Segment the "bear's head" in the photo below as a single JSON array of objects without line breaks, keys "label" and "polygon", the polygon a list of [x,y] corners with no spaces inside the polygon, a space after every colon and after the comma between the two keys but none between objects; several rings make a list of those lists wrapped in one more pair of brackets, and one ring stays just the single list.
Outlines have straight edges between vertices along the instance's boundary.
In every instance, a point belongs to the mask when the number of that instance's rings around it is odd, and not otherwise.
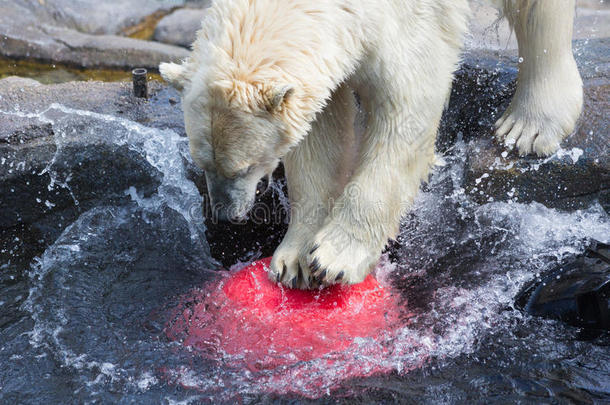
[{"label": "bear's head", "polygon": [[190,152],[195,163],[204,170],[213,214],[220,221],[242,221],[253,206],[259,182],[267,182],[281,159],[301,138],[290,121],[289,105],[293,100],[294,86],[286,84],[246,81],[223,77],[216,77],[190,69],[187,64],[162,63],[159,68],[164,79],[182,92],[185,126],[189,141]]}]

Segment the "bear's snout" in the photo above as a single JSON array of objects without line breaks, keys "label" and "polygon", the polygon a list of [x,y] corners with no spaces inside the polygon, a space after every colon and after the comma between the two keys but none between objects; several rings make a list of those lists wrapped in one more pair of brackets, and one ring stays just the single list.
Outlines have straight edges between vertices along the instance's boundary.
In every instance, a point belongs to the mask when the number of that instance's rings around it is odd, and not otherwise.
[{"label": "bear's snout", "polygon": [[[222,222],[240,223],[245,221],[247,219],[248,213],[252,207],[254,200],[253,198],[249,198],[241,193],[231,192],[235,190],[221,190],[223,189],[210,192],[209,190],[209,199],[211,207],[211,211],[213,219]],[[235,194],[241,196],[236,199]]]},{"label": "bear's snout", "polygon": [[257,181],[248,181],[242,178],[229,179],[212,172],[206,172],[206,179],[210,208],[210,213],[214,222],[218,221],[223,222],[240,223],[246,220],[249,212],[254,204],[255,197],[257,190]]},{"label": "bear's snout", "polygon": [[235,224],[244,223],[247,219],[248,210],[243,211],[233,205],[224,206],[223,204],[218,204],[213,207],[213,215],[216,220],[220,222],[227,222]]}]

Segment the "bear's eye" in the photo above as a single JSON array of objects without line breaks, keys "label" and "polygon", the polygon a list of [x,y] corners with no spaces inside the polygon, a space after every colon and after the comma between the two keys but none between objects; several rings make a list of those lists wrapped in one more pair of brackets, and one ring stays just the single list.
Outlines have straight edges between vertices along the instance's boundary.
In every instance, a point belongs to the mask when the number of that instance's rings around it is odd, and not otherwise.
[{"label": "bear's eye", "polygon": [[202,169],[206,172],[216,172],[216,170],[215,166],[213,162],[205,161],[202,164]]},{"label": "bear's eye", "polygon": [[254,164],[249,166],[243,169],[235,171],[231,170],[232,171],[226,170],[222,172],[224,176],[228,179],[232,179],[232,180],[246,176],[253,172],[254,168]]},{"label": "bear's eye", "polygon": [[255,167],[254,165],[249,165],[249,166],[237,172],[236,176],[239,177],[243,177],[253,172]]}]

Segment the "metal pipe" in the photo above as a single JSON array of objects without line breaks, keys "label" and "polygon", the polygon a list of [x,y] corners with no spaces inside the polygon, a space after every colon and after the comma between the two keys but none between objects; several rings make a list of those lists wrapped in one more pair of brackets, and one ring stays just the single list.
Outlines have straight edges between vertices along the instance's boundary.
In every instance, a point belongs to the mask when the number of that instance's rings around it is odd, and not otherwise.
[{"label": "metal pipe", "polygon": [[134,96],[138,98],[148,98],[147,73],[147,69],[143,68],[137,68],[132,70],[132,77]]}]

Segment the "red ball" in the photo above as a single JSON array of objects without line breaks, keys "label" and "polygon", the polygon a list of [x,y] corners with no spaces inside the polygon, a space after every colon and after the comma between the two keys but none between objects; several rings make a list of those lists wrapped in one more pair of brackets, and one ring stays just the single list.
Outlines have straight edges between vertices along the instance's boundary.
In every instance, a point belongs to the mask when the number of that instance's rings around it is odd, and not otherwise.
[{"label": "red ball", "polygon": [[336,285],[320,290],[306,291],[289,289],[268,279],[267,274],[270,262],[268,258],[253,263],[210,288],[194,291],[183,299],[181,307],[167,331],[169,338],[179,339],[186,345],[205,353],[246,363],[246,367],[259,370],[319,358],[333,352],[341,352],[354,343],[355,339],[375,337],[396,320],[397,313],[395,300],[371,274],[362,283],[351,286]]}]

